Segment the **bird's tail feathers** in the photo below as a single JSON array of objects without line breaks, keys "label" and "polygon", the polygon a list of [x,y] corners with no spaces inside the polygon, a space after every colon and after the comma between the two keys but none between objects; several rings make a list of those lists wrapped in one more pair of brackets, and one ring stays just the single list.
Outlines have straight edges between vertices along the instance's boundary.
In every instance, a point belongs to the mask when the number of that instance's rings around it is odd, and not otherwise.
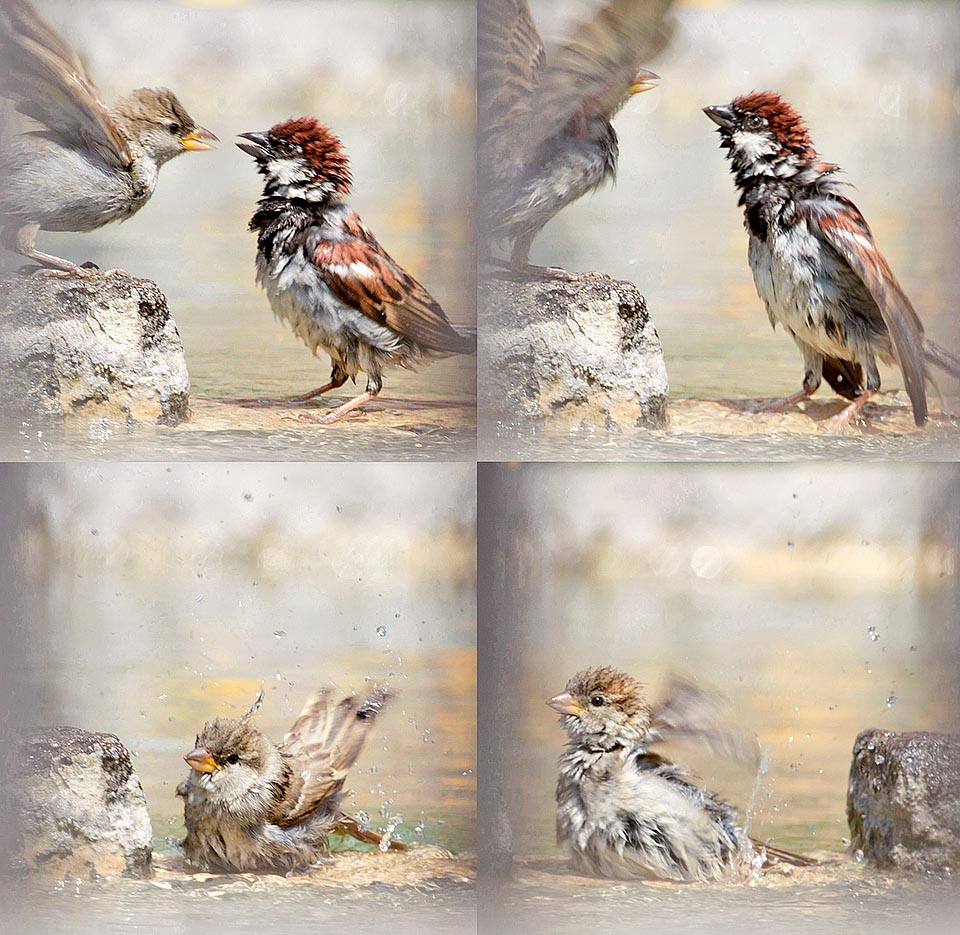
[{"label": "bird's tail feathers", "polygon": [[932,364],[944,370],[956,379],[960,379],[960,358],[930,340],[925,338],[923,346],[924,357],[927,363]]},{"label": "bird's tail feathers", "polygon": [[816,859],[798,854],[772,845],[763,843],[751,838],[751,842],[755,848],[766,855],[765,867],[780,862],[799,867],[808,867],[815,866],[819,863]]},{"label": "bird's tail feathers", "polygon": [[[351,816],[341,814],[336,824],[332,830],[335,833],[352,837],[359,841],[381,847],[383,843],[383,835],[375,831],[362,827],[358,821]],[[403,851],[408,849],[407,843],[390,838],[388,842],[388,849]]]}]

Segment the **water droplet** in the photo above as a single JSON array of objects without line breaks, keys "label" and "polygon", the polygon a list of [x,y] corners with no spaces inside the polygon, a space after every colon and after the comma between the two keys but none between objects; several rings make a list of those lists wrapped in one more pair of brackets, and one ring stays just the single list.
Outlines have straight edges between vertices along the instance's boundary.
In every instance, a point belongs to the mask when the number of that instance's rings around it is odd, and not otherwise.
[{"label": "water droplet", "polygon": [[163,701],[167,699],[168,695],[165,693],[160,695],[159,694],[158,699],[159,701]]},{"label": "water droplet", "polygon": [[387,633],[387,627],[381,625],[376,628],[376,633],[378,637],[382,638],[386,637]]},{"label": "water droplet", "polygon": [[273,635],[278,639],[281,639],[286,636],[286,631],[281,629],[273,631]]},{"label": "water droplet", "polygon": [[855,860],[858,862],[862,862],[865,856],[863,850],[858,848],[854,854]]},{"label": "water droplet", "polygon": [[888,708],[894,706],[897,700],[894,691],[891,691],[886,699],[886,704]]},{"label": "water droplet", "polygon": [[877,630],[875,626],[871,625],[872,626],[868,626],[867,631],[869,637],[871,641],[878,641],[880,637],[879,631]]},{"label": "water droplet", "polygon": [[792,550],[795,546],[795,544],[793,541],[789,541],[788,540],[787,545],[788,550]]}]

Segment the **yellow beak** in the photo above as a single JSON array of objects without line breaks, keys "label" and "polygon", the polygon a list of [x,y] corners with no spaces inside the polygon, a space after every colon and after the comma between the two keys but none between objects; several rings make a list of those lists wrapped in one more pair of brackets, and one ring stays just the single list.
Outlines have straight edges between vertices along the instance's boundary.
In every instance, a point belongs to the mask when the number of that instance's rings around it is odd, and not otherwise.
[{"label": "yellow beak", "polygon": [[657,74],[647,70],[641,69],[634,78],[629,88],[629,93],[632,95],[645,92],[656,87],[656,85],[650,82],[660,78]]},{"label": "yellow beak", "polygon": [[189,754],[184,757],[185,762],[195,771],[205,773],[212,773],[221,769],[208,751],[202,748],[197,748]]},{"label": "yellow beak", "polygon": [[548,700],[546,704],[561,714],[578,717],[585,709],[578,703],[570,693],[564,692]]},{"label": "yellow beak", "polygon": [[202,127],[197,127],[190,133],[180,138],[180,142],[184,150],[191,151],[198,151],[211,150],[215,148],[211,143],[219,141],[218,137],[208,130]]}]

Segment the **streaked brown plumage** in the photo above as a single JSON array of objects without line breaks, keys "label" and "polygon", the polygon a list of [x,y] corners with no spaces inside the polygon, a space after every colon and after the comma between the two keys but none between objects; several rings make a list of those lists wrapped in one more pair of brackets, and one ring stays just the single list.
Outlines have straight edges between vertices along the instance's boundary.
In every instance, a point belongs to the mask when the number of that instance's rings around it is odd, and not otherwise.
[{"label": "streaked brown plumage", "polygon": [[[219,718],[206,724],[196,739],[196,748],[184,757],[192,771],[176,792],[183,797],[187,835],[182,845],[185,856],[193,864],[205,870],[223,872],[262,870],[285,872],[310,867],[325,857],[329,833],[347,834],[369,843],[381,843],[381,835],[368,831],[339,808],[343,785],[380,711],[392,695],[386,688],[375,687],[364,700],[352,695],[331,707],[327,690],[313,695],[281,743],[275,745],[251,723],[262,698],[241,718]],[[406,845],[388,840],[391,848],[402,848]]]},{"label": "streaked brown plumage", "polygon": [[302,117],[275,125],[270,131],[242,133],[238,147],[256,160],[258,172],[264,176],[264,191],[249,227],[258,234],[257,280],[266,291],[275,315],[289,322],[296,334],[315,354],[320,348],[330,356],[332,367],[329,383],[293,400],[306,401],[338,388],[362,371],[367,375],[366,391],[316,420],[323,423],[336,422],[381,392],[383,369],[391,365],[413,369],[430,358],[476,352],[476,334],[455,328],[435,298],[388,254],[348,204],[352,178],[340,139],[313,117]]},{"label": "streaked brown plumage", "polygon": [[609,0],[558,47],[547,54],[525,0],[479,0],[478,117],[479,146],[478,177],[481,234],[491,244],[506,242],[511,245],[510,266],[516,271],[529,270],[528,259],[532,242],[544,225],[564,207],[615,176],[619,152],[618,139],[610,120],[632,94],[648,90],[654,74],[640,67],[666,43],[670,28],[665,16],[672,0]]}]

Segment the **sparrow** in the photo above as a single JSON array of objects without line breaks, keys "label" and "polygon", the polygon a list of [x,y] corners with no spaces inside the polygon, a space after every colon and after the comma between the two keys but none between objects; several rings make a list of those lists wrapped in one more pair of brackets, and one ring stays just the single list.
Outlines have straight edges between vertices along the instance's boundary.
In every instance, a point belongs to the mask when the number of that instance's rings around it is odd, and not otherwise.
[{"label": "sparrow", "polygon": [[646,702],[639,682],[613,667],[583,669],[568,682],[564,692],[546,701],[558,713],[569,740],[559,762],[559,777],[556,790],[558,843],[568,846],[575,871],[615,879],[658,879],[678,881],[730,881],[746,879],[776,860],[807,867],[816,861],[751,840],[739,825],[736,810],[699,785],[695,777],[650,749],[658,742],[674,738],[696,739],[722,755],[757,761],[759,748],[734,732],[715,726],[715,698],[688,682],[675,680],[667,700],[653,708]]},{"label": "sparrow", "polygon": [[960,360],[925,337],[921,321],[876,244],[868,224],[853,201],[840,191],[839,166],[820,160],[803,121],[793,107],[772,91],[743,94],[726,105],[704,107],[704,112],[716,125],[739,192],[749,239],[748,255],[756,287],[774,329],[779,322],[790,333],[804,357],[803,389],[768,408],[776,411],[814,394],[823,379],[840,395],[852,401],[832,423],[831,432],[843,431],[881,387],[877,360],[899,366],[917,425],[922,427],[928,416],[926,385],[933,364],[960,378]]},{"label": "sparrow", "polygon": [[528,263],[531,246],[539,231],[564,207],[616,177],[620,145],[611,121],[631,96],[651,89],[657,76],[640,65],[664,46],[670,34],[664,17],[673,0],[609,0],[548,56],[525,0],[480,0],[478,54],[478,148],[479,218],[482,235],[489,244],[510,244],[510,267],[514,274],[571,277],[562,270],[533,267]]},{"label": "sparrow", "polygon": [[258,235],[257,282],[265,289],[275,316],[290,323],[296,335],[315,353],[320,348],[330,356],[332,367],[329,383],[291,401],[303,402],[338,388],[362,371],[367,375],[366,391],[316,420],[322,423],[336,422],[377,395],[382,387],[382,369],[389,365],[411,368],[431,358],[476,352],[476,335],[458,332],[434,298],[385,251],[348,203],[352,182],[348,160],[339,138],[314,118],[303,117],[276,124],[270,131],[241,133],[238,147],[256,160],[258,172],[265,178],[264,191],[248,227]]},{"label": "sparrow", "polygon": [[181,846],[188,861],[203,870],[217,872],[275,871],[284,873],[308,868],[325,859],[330,833],[349,835],[365,842],[402,850],[406,845],[370,831],[339,809],[343,785],[384,705],[393,697],[387,689],[376,686],[364,700],[352,695],[331,707],[327,690],[314,693],[281,743],[275,744],[256,728],[251,720],[263,701],[263,693],[241,718],[218,718],[205,724],[195,741],[195,749],[183,758],[192,770],[175,792],[183,798],[187,834]]},{"label": "sparrow", "polygon": [[170,89],[137,89],[108,108],[103,102],[75,51],[23,0],[0,0],[0,96],[13,100],[16,110],[40,125],[7,141],[0,153],[0,237],[5,248],[37,262],[51,275],[89,276],[97,271],[37,250],[36,240],[39,230],[88,232],[111,222],[125,220],[142,208],[154,192],[160,167],[181,152],[212,149],[217,137],[194,121]]}]

